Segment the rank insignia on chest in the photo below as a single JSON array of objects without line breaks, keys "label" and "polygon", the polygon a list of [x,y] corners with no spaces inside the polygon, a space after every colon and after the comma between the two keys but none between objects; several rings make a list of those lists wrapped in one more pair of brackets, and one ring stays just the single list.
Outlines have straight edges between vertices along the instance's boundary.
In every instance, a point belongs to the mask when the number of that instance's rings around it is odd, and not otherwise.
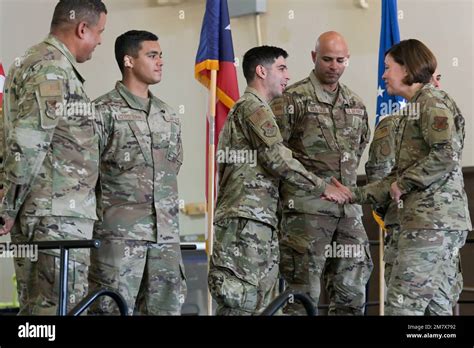
[{"label": "rank insignia on chest", "polygon": [[273,122],[269,121],[267,121],[261,125],[261,128],[265,136],[270,137],[274,137],[277,135],[277,131],[278,131],[276,126]]},{"label": "rank insignia on chest", "polygon": [[145,121],[146,119],[144,115],[136,114],[118,114],[117,113],[116,118],[118,121]]},{"label": "rank insignia on chest", "polygon": [[444,116],[435,116],[434,119],[434,121],[432,125],[432,128],[437,131],[443,131],[447,129],[448,127],[448,118]]}]

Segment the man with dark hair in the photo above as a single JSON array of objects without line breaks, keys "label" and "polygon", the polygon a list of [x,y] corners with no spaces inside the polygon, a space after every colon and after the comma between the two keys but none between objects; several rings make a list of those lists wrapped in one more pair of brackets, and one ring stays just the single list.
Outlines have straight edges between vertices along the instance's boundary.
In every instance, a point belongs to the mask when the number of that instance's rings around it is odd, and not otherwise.
[{"label": "man with dark hair", "polygon": [[[12,240],[16,242],[79,239],[91,239],[94,222],[97,218],[95,189],[98,176],[99,146],[89,100],[83,88],[84,80],[78,70],[77,64],[88,60],[96,46],[100,44],[106,21],[106,9],[100,0],[62,1],[57,4],[49,36],[41,43],[29,49],[23,57],[16,59],[9,73],[5,86],[3,117],[4,127],[4,164],[1,180],[4,186],[4,198],[0,206],[0,215],[3,221],[0,235],[12,232]],[[58,300],[58,280],[59,260],[57,250],[39,251],[38,262],[23,260],[15,262],[20,302],[20,314],[48,315],[55,314]],[[90,253],[86,250],[73,250],[69,264],[69,306],[73,305],[87,293],[87,274]]]},{"label": "man with dark hair", "polygon": [[[148,87],[161,82],[163,65],[162,52],[157,36],[149,32],[132,30],[116,38],[115,49],[116,58],[122,74],[122,81],[117,82],[115,89],[95,100],[101,126],[100,134],[101,142],[101,182],[103,218],[94,228],[94,237],[102,241],[101,249],[91,251],[91,267],[89,275],[89,284],[91,289],[107,287],[118,291],[127,302],[130,315],[179,315],[186,295],[186,286],[180,246],[178,215],[179,211],[177,177],[183,158],[180,121],[171,107],[150,92]],[[114,314],[118,312],[116,306],[107,299],[103,299],[90,310],[88,314]]]},{"label": "man with dark hair", "polygon": [[219,190],[215,214],[215,225],[214,248],[210,263],[208,280],[210,292],[218,304],[216,315],[252,315],[260,312],[270,303],[272,291],[277,279],[279,258],[277,232],[277,220],[278,190],[280,179],[316,196],[326,195],[342,202],[347,199],[347,192],[341,191],[319,179],[310,173],[297,161],[293,159],[291,151],[283,145],[281,135],[272,112],[268,104],[270,100],[282,94],[289,80],[286,62],[287,52],[277,47],[262,46],[253,48],[244,55],[243,68],[248,85],[244,94],[231,109],[219,139],[217,158],[219,165]]}]

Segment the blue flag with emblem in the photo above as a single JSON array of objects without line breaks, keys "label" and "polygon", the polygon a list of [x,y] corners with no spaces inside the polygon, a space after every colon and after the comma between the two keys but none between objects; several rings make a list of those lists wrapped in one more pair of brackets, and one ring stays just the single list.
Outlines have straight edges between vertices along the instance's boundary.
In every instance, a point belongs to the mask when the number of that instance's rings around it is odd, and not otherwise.
[{"label": "blue flag with emblem", "polygon": [[378,72],[378,85],[377,94],[376,117],[376,125],[385,116],[393,112],[391,110],[399,110],[404,104],[404,98],[397,96],[391,96],[387,94],[385,83],[382,78],[385,68],[384,60],[386,51],[394,45],[400,42],[400,37],[398,21],[397,0],[382,0],[382,8],[381,29],[379,53]]}]

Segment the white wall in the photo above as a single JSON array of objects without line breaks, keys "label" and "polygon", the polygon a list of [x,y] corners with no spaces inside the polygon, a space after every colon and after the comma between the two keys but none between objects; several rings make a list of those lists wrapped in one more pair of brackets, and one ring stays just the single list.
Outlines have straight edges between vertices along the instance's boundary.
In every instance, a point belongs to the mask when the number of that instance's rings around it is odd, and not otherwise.
[{"label": "white wall", "polygon": [[[205,0],[188,0],[176,6],[157,6],[154,0],[105,0],[109,11],[108,21],[102,45],[97,48],[92,61],[80,66],[86,80],[86,90],[93,99],[110,90],[120,75],[114,59],[113,48],[115,37],[130,29],[146,29],[158,34],[164,53],[165,64],[163,81],[151,90],[177,109],[183,104],[186,110],[182,116],[185,161],[179,176],[180,197],[187,203],[204,201],[206,91],[194,78],[194,62],[204,10]],[[322,31],[333,30],[341,32],[350,44],[351,60],[342,80],[361,96],[369,109],[371,125],[374,121],[377,80],[377,65],[380,24],[380,0],[368,0],[369,8],[364,10],[356,6],[356,0],[267,0],[267,12],[261,19],[263,43],[284,47],[291,54],[288,61],[293,83],[307,76],[312,67],[310,55],[317,37]],[[466,147],[464,153],[464,166],[474,166],[474,124],[472,118],[474,107],[473,81],[474,76],[473,20],[474,16],[474,0],[399,0],[399,9],[404,17],[399,20],[402,38],[417,38],[425,42],[437,56],[443,77],[443,87],[455,98],[466,118]],[[6,68],[29,47],[44,38],[48,31],[55,0],[0,0],[0,59]],[[243,17],[231,20],[236,57],[242,58],[245,51],[257,44],[254,17]],[[205,229],[205,219],[181,216],[181,229],[183,234],[203,233]],[[5,277],[11,271],[0,265],[0,301],[9,293],[5,286]],[[246,88],[240,66],[238,67],[240,92]],[[459,66],[453,66],[453,58],[457,58]],[[184,11],[185,19],[180,19],[180,11]]]}]

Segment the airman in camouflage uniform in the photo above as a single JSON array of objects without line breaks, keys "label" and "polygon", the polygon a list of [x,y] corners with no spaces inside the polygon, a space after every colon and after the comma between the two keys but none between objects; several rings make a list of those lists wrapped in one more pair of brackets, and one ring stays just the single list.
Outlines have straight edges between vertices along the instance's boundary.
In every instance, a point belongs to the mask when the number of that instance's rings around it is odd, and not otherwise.
[{"label": "airman in camouflage uniform", "polygon": [[[395,160],[396,138],[399,132],[400,115],[391,115],[383,118],[377,125],[374,132],[374,136],[369,149],[369,158],[365,165],[368,183],[375,182],[381,180],[390,174],[395,164]],[[386,231],[384,253],[385,271],[384,276],[387,285],[390,278],[391,270],[396,257],[397,250],[396,245],[399,228],[396,203],[390,200],[381,204],[377,204],[373,206],[373,214],[376,214],[378,218],[376,220],[380,227]]]},{"label": "airman in camouflage uniform", "polygon": [[[0,234],[8,233],[12,228],[12,241],[16,242],[79,239],[91,239],[94,222],[97,218],[95,189],[98,176],[99,145],[92,114],[90,101],[83,88],[84,81],[76,65],[90,59],[92,51],[100,42],[106,19],[106,8],[100,0],[73,1],[63,0],[56,6],[50,35],[41,43],[29,49],[24,56],[16,60],[9,72],[4,94],[3,127],[5,144],[3,176],[4,196],[0,209],[4,224]],[[21,306],[19,314],[55,314],[58,300],[58,278],[59,262],[57,249],[39,252],[37,263],[24,260],[15,262]],[[87,271],[89,259],[87,250],[71,251],[71,260],[69,264],[69,307],[79,301],[87,293]],[[75,29],[88,25],[89,29],[82,40],[74,34]],[[73,9],[77,16],[73,20],[68,16]],[[89,40],[87,45],[83,44],[83,39]]]},{"label": "airman in camouflage uniform", "polygon": [[471,225],[461,167],[461,158],[464,141],[464,119],[454,101],[444,92],[436,89],[430,84],[426,84],[416,92],[409,101],[410,111],[399,121],[400,137],[396,147],[396,165],[391,174],[384,179],[353,190],[355,202],[377,204],[388,201],[395,193],[392,186],[397,185],[402,193],[398,206],[397,217],[400,223],[397,245],[397,253],[388,284],[386,315],[452,315],[452,307],[460,292],[458,251],[464,244]]},{"label": "airman in camouflage uniform", "polygon": [[[126,300],[130,314],[153,315],[179,315],[186,295],[186,286],[180,246],[179,225],[179,211],[177,177],[183,158],[180,120],[170,106],[149,92],[147,98],[140,97],[129,89],[127,84],[135,74],[132,65],[138,70],[146,68],[143,62],[144,57],[153,57],[153,69],[162,69],[161,49],[156,36],[152,33],[140,31],[129,31],[117,39],[115,47],[127,55],[119,58],[124,72],[124,82],[117,82],[115,89],[94,101],[103,126],[101,132],[101,183],[103,218],[94,228],[94,237],[102,241],[101,249],[92,251],[89,281],[91,289],[107,287],[118,291]],[[103,299],[89,310],[89,314],[109,314],[118,313],[117,307],[108,299]],[[161,81],[150,72],[146,79],[156,78],[155,83]],[[148,84],[141,79],[139,83],[148,88]]]},{"label": "airman in camouflage uniform", "polygon": [[[281,257],[280,270],[290,289],[308,294],[317,307],[321,290],[320,277],[324,277],[330,300],[329,314],[334,315],[352,314],[363,315],[365,300],[365,287],[373,267],[369,250],[368,239],[361,220],[362,210],[359,205],[334,203],[283,182],[280,189],[282,211],[280,249]],[[315,68],[307,78],[290,86],[281,98],[273,100],[272,107],[285,143],[293,152],[294,156],[313,174],[328,183],[333,176],[352,188],[356,185],[358,164],[370,137],[367,113],[362,100],[346,86],[338,82],[348,58],[347,46],[342,36],[334,32],[327,32],[319,37],[313,57]],[[286,313],[296,315],[304,313],[301,304],[293,303],[284,308]],[[356,250],[355,254],[341,257],[333,254],[337,247]]]},{"label": "airman in camouflage uniform", "polygon": [[[398,111],[396,114],[384,117],[377,125],[374,133],[374,137],[369,149],[369,158],[365,166],[369,184],[383,179],[390,174],[395,164],[395,155],[400,133],[399,125],[402,115]],[[394,201],[390,200],[382,204],[375,204],[373,213],[378,215],[377,221],[386,232],[384,254],[385,270],[384,275],[387,286],[391,277],[391,272],[398,253],[398,239],[400,232],[400,224],[398,220],[398,209],[397,205]],[[458,252],[456,263],[458,264],[458,269],[455,282],[452,286],[450,296],[452,300],[451,308],[456,304],[458,300],[463,287],[463,282],[461,270],[461,256]],[[439,89],[441,76],[437,69],[430,80],[434,87]],[[443,94],[443,98],[446,103],[453,103],[447,94]]]},{"label": "airman in camouflage uniform", "polygon": [[[267,100],[275,96],[280,95],[288,80],[285,59],[287,55],[285,51],[276,47],[260,46],[252,49],[245,54],[243,66],[245,75],[249,85],[244,94],[231,109],[219,139],[218,154],[228,151],[241,151],[241,153],[256,153],[256,163],[229,158],[219,163],[219,187],[215,218],[214,250],[211,259],[208,279],[210,292],[218,304],[217,315],[250,315],[259,313],[269,304],[273,288],[277,280],[279,254],[278,250],[277,223],[278,187],[281,179],[315,195],[319,196],[327,192],[329,185],[307,172],[299,162],[292,158],[291,152],[283,145],[282,138]],[[263,66],[265,75],[257,70]]]}]

